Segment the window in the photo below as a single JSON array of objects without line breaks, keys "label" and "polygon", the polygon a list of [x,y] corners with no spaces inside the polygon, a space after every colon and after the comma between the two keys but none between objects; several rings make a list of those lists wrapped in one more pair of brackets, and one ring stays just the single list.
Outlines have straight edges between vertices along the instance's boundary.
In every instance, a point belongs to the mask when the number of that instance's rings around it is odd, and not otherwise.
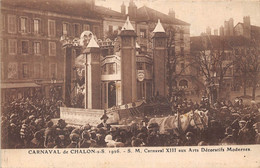
[{"label": "window", "polygon": [[81,32],[80,28],[80,24],[75,24],[73,25],[74,27],[74,36],[79,37],[80,35],[80,30]]},{"label": "window", "polygon": [[108,69],[108,74],[114,74],[115,72],[115,63],[109,63],[108,65],[107,63]]},{"label": "window", "polygon": [[2,54],[3,50],[3,41],[4,40],[0,39],[0,54]]},{"label": "window", "polygon": [[140,29],[140,37],[143,38],[147,38],[146,29]]},{"label": "window", "polygon": [[27,64],[22,64],[22,77],[24,78],[28,78],[29,76],[29,65]]},{"label": "window", "polygon": [[67,23],[63,23],[63,30],[62,28],[63,32],[63,35],[68,35],[69,29],[69,24]]},{"label": "window", "polygon": [[56,56],[56,43],[54,42],[49,42],[49,56]]},{"label": "window", "polygon": [[1,30],[3,30],[4,32],[5,26],[5,17],[2,13],[1,15],[1,22],[0,27],[1,25]]},{"label": "window", "polygon": [[179,82],[179,86],[182,88],[188,88],[188,81],[186,80],[182,80]]},{"label": "window", "polygon": [[8,33],[16,33],[16,29],[17,31],[16,26],[16,16],[14,15],[8,15]]},{"label": "window", "polygon": [[137,63],[137,70],[144,70],[144,63],[138,62]]},{"label": "window", "polygon": [[33,46],[34,50],[34,54],[36,54],[36,55],[41,53],[40,50],[40,42],[34,42]]},{"label": "window", "polygon": [[181,49],[181,54],[180,52],[181,56],[184,56],[184,47],[179,48]]},{"label": "window", "polygon": [[106,64],[105,64],[102,69],[103,70],[103,74],[106,74],[107,71]]},{"label": "window", "polygon": [[20,20],[20,29],[21,33],[26,33],[27,31],[27,18],[23,17],[21,17]]},{"label": "window", "polygon": [[1,79],[4,79],[4,66],[3,62],[0,63],[1,69]]},{"label": "window", "polygon": [[18,77],[18,64],[15,62],[10,62],[8,65],[7,75],[8,79],[17,79]]},{"label": "window", "polygon": [[185,67],[184,63],[181,63],[181,69],[183,72],[184,69],[184,65]]},{"label": "window", "polygon": [[41,64],[39,63],[35,63],[34,66],[34,77],[37,78],[41,78]]},{"label": "window", "polygon": [[109,25],[109,33],[112,33],[113,31],[113,26]]},{"label": "window", "polygon": [[17,52],[17,41],[13,39],[9,39],[8,42],[8,48],[9,54],[16,54]]},{"label": "window", "polygon": [[93,33],[98,39],[100,35],[99,32],[99,26],[94,26],[93,29]]},{"label": "window", "polygon": [[28,54],[29,50],[29,44],[28,43],[30,42],[26,41],[22,41],[21,44],[22,52],[21,50],[22,54]]},{"label": "window", "polygon": [[40,20],[36,19],[34,19],[33,22],[34,33],[37,34],[39,34],[40,30]]},{"label": "window", "polygon": [[49,68],[50,72],[49,70],[50,74],[49,73],[50,76],[48,77],[52,78],[56,78],[57,76],[57,65],[53,63],[51,64],[50,65],[50,70]]},{"label": "window", "polygon": [[181,30],[180,33],[180,40],[183,41],[184,39],[184,30]]},{"label": "window", "polygon": [[152,65],[147,63],[146,64],[146,69],[148,72],[152,72]]},{"label": "window", "polygon": [[87,24],[83,24],[83,31],[89,31],[90,30],[90,26]]},{"label": "window", "polygon": [[48,20],[48,35],[51,36],[56,36],[56,28],[55,21],[53,20]]}]

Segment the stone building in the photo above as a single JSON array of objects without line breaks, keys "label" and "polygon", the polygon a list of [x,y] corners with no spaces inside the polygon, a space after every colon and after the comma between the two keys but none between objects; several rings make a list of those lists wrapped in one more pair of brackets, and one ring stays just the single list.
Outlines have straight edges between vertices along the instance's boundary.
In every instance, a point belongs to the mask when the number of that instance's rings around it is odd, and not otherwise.
[{"label": "stone building", "polygon": [[245,16],[243,19],[243,23],[239,22],[234,28],[234,32],[235,36],[243,36],[250,39],[258,39],[259,41],[260,37],[260,27],[258,26],[251,25],[250,17],[249,16]]},{"label": "stone building", "polygon": [[[238,91],[242,85],[240,68],[238,64],[236,59],[236,55],[239,54],[246,53],[250,47],[250,40],[242,36],[215,36],[199,36],[191,37],[191,54],[198,57],[203,55],[204,52],[206,61],[203,63],[208,64],[203,66],[205,68],[209,68],[210,75],[216,86],[219,86],[220,76],[223,72],[223,80],[222,82],[223,94],[217,96],[223,97],[227,96],[232,91]],[[201,67],[197,66],[197,77],[201,82],[204,86],[204,90],[209,86],[206,84],[206,80],[205,74],[202,73]],[[215,66],[214,63],[216,59],[219,59],[218,63],[221,64],[222,69],[218,70]],[[219,68],[221,66],[216,66]]]},{"label": "stone building", "polygon": [[1,82],[2,102],[8,101],[15,98],[22,98],[31,97],[36,95],[50,97],[50,89],[54,87],[61,97],[64,80],[64,56],[60,41],[60,36],[65,35],[71,38],[78,37],[83,30],[90,30],[100,37],[102,36],[102,20],[100,16],[91,9],[94,7],[94,1],[73,1],[73,3],[69,1],[52,1],[40,0],[36,1],[20,0],[3,0],[1,3],[1,59]]},{"label": "stone building", "polygon": [[175,17],[175,12],[170,8],[168,15],[150,8],[146,6],[139,7],[138,9],[132,0],[127,10],[132,11],[129,13],[130,19],[135,20],[136,24],[137,42],[141,48],[141,52],[145,53],[149,56],[153,57],[153,42],[152,38],[153,34],[152,31],[154,30],[158,20],[159,19],[162,25],[166,32],[168,39],[167,48],[172,51],[167,51],[173,61],[170,61],[174,64],[175,69],[172,75],[176,88],[183,89],[190,93],[193,88],[193,78],[192,72],[193,72],[189,66],[190,62],[189,63],[190,53],[190,24],[187,23]]},{"label": "stone building", "polygon": [[[49,98],[56,94],[64,97],[73,97],[77,91],[74,88],[77,79],[76,66],[74,63],[82,52],[75,48],[67,51],[68,44],[62,45],[61,40],[72,40],[79,37],[83,31],[90,30],[94,35],[100,48],[101,64],[100,70],[101,76],[101,97],[103,102],[102,107],[105,108],[129,102],[130,99],[135,100],[145,98],[151,98],[159,89],[161,95],[167,96],[167,85],[165,80],[166,70],[166,60],[160,62],[160,66],[154,65],[158,62],[154,56],[159,55],[166,59],[169,54],[167,48],[172,50],[170,52],[172,59],[176,58],[175,64],[174,81],[177,87],[184,89],[189,92],[192,88],[192,70],[188,68],[190,53],[190,25],[187,23],[176,18],[172,8],[167,15],[145,6],[138,8],[132,0],[130,2],[128,8],[129,23],[133,27],[134,35],[131,40],[136,42],[131,44],[132,50],[127,52],[135,55],[135,62],[131,67],[136,74],[132,76],[132,83],[136,79],[136,85],[131,89],[138,91],[130,98],[126,98],[121,95],[128,95],[128,91],[124,91],[123,86],[114,100],[107,97],[110,94],[115,94],[109,88],[119,88],[122,76],[116,73],[122,70],[122,66],[118,63],[122,61],[122,52],[120,55],[120,50],[123,46],[118,45],[123,36],[119,36],[126,22],[126,6],[123,2],[121,6],[121,13],[101,6],[96,5],[94,0],[78,0],[74,1],[64,0],[48,1],[50,0],[3,0],[1,3],[1,27],[2,31],[0,40],[1,46],[1,91],[2,102],[6,102],[15,98],[21,98],[32,97],[37,94]],[[160,25],[165,31],[171,42],[165,45],[169,47],[155,47],[154,31],[159,19],[161,21]],[[156,68],[163,69],[161,74],[164,75],[163,85],[155,83],[154,71]],[[51,93],[52,88],[57,88],[58,94]],[[65,86],[69,86],[69,91],[66,92]],[[72,57],[68,58],[68,54]],[[109,104],[108,100],[112,100]]]}]

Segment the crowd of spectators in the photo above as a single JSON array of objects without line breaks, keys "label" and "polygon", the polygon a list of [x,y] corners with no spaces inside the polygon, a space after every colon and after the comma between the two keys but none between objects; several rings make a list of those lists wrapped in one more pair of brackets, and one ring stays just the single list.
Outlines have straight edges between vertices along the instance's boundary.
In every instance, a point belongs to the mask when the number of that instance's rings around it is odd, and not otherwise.
[{"label": "crowd of spectators", "polygon": [[260,144],[260,124],[259,105],[255,104],[249,105],[245,105],[240,99],[234,102],[228,101],[224,101],[218,102],[211,106],[204,100],[199,103],[194,102],[185,99],[180,102],[172,102],[174,113],[182,114],[194,110],[209,111],[208,115],[209,119],[208,127],[201,131],[192,128],[178,135],[173,131],[170,130],[162,135],[159,131],[159,125],[155,124],[147,125],[149,119],[145,118],[142,123],[133,122],[129,125],[116,126],[105,123],[108,118],[106,114],[102,116],[100,125],[91,125],[87,124],[82,126],[78,126],[68,125],[65,120],[60,119],[55,122],[51,119],[59,117],[59,107],[63,104],[60,102],[53,102],[47,99],[37,100],[25,99],[27,100],[17,100],[12,103],[2,107],[2,118],[1,122],[2,140],[2,148],[82,148],[105,147],[125,147],[156,146],[186,146],[209,145]]}]

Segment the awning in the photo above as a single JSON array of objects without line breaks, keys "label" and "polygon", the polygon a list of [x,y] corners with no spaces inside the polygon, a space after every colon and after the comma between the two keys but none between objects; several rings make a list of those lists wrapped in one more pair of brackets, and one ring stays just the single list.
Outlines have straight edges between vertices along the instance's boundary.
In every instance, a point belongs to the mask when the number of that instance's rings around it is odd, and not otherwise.
[{"label": "awning", "polygon": [[0,85],[1,89],[16,88],[24,88],[37,87],[41,87],[41,86],[34,83],[1,83]]}]

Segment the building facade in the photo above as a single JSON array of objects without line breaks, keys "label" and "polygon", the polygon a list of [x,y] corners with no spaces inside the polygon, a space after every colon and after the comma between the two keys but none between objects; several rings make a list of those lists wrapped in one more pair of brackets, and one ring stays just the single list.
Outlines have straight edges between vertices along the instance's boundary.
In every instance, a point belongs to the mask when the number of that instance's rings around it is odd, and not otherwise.
[{"label": "building facade", "polygon": [[78,37],[83,30],[92,30],[98,37],[102,37],[102,21],[100,17],[94,13],[90,12],[93,1],[87,2],[81,5],[76,2],[73,4],[69,4],[69,2],[47,1],[42,0],[38,1],[20,1],[12,0],[5,1],[1,1],[1,56],[1,94],[2,102],[7,102],[17,98],[23,98],[32,97],[36,95],[40,97],[44,96],[48,98],[52,95],[58,95],[59,100],[61,98],[62,94],[64,79],[64,52],[60,42],[61,36],[65,35],[69,37]]},{"label": "building facade", "polygon": [[[69,95],[72,99],[81,89],[77,85],[79,75],[78,75],[76,62],[83,51],[73,48],[71,51],[71,58],[67,59],[67,51],[61,42],[61,39],[78,39],[83,31],[91,31],[95,36],[100,47],[101,83],[102,92],[101,90],[102,107],[106,108],[124,103],[122,95],[122,83],[121,65],[123,53],[120,53],[122,48],[120,34],[126,22],[126,6],[123,2],[121,6],[121,13],[104,7],[95,5],[95,0],[78,0],[74,2],[61,0],[53,1],[42,0],[36,1],[20,0],[5,0],[1,2],[1,27],[2,31],[1,36],[1,93],[2,102],[7,102],[17,98],[24,98],[37,96],[50,98],[57,95],[58,99]],[[174,10],[170,10],[169,15],[164,14],[145,6],[138,8],[132,0],[131,0],[128,6],[128,15],[135,34],[133,37],[134,42],[130,53],[134,54],[134,73],[136,84],[133,89],[138,91],[132,100],[151,98],[157,92],[154,81],[154,66],[155,46],[153,36],[153,32],[159,19],[165,30],[170,42],[164,47],[163,52],[158,52],[166,59],[169,54],[174,61],[170,62],[175,65],[175,69],[172,75],[177,87],[188,91],[192,89],[192,80],[191,75],[193,71],[188,68],[190,53],[190,24],[175,18]],[[70,92],[66,94],[65,88],[67,77],[67,71],[70,75]],[[112,88],[120,88],[115,94]],[[168,92],[159,93],[166,96]],[[111,95],[117,95],[111,99]],[[165,68],[163,75],[167,72]],[[166,67],[166,60],[163,65]],[[79,73],[85,73],[84,70]],[[79,80],[83,81],[84,77]],[[170,53],[167,48],[171,50]]]}]

